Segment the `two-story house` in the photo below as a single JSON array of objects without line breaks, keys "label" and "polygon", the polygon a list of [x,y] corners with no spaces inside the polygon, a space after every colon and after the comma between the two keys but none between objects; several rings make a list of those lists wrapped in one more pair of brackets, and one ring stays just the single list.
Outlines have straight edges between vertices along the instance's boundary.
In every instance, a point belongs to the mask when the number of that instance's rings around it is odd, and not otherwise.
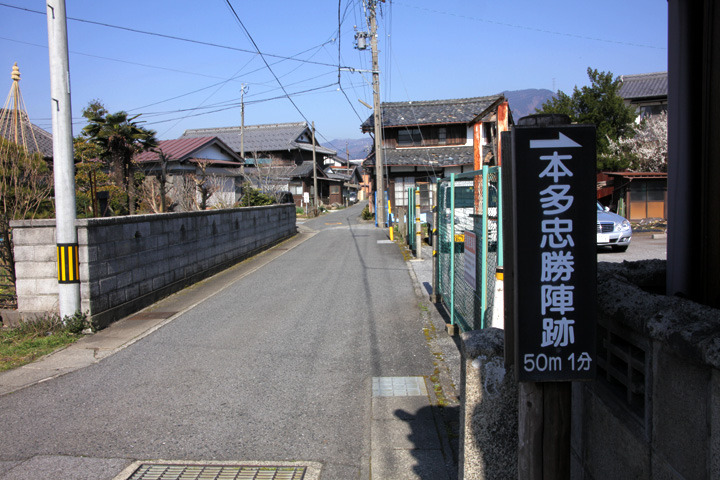
[{"label": "two-story house", "polygon": [[[383,146],[382,167],[386,178],[385,185],[393,214],[397,214],[397,207],[407,207],[409,188],[420,188],[423,210],[427,211],[434,202],[433,187],[436,179],[481,168],[482,164],[497,164],[498,151],[496,138],[511,120],[506,100],[503,95],[459,99],[382,103]],[[363,163],[373,184],[375,177],[375,151],[373,150]],[[375,119],[371,115],[361,126],[364,133],[373,132]],[[498,108],[504,113],[497,116]]]},{"label": "two-story house", "polygon": [[667,112],[668,98],[668,76],[667,72],[643,73],[642,74],[624,75],[620,77],[622,82],[618,92],[626,104],[635,107],[638,112],[638,121],[643,117],[649,115],[656,115],[662,112]]}]

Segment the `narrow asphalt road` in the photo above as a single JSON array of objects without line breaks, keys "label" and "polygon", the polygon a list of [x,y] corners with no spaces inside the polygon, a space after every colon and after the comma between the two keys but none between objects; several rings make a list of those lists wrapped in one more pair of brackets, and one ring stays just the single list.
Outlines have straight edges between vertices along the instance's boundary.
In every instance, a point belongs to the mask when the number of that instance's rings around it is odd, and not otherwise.
[{"label": "narrow asphalt road", "polygon": [[408,269],[396,244],[385,243],[385,232],[359,220],[362,204],[303,223],[300,228],[316,232],[312,237],[251,274],[231,284],[150,335],[98,363],[66,375],[0,397],[0,475],[19,463],[40,455],[116,459],[316,461],[322,463],[322,479],[365,478],[370,460],[371,377],[430,375],[434,368],[422,331],[421,314]]}]

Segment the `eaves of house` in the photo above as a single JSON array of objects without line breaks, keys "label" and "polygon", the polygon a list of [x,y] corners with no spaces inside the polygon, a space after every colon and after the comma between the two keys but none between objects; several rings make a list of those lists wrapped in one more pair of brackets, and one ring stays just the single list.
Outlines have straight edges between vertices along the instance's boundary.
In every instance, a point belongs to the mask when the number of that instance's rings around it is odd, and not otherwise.
[{"label": "eaves of house", "polygon": [[[454,147],[425,147],[393,149],[383,149],[383,163],[385,167],[396,166],[434,167],[443,168],[458,166],[472,165],[474,162],[473,146],[458,146]],[[365,168],[372,168],[375,166],[375,157],[374,152],[362,163]],[[492,151],[490,146],[483,146],[483,158]]]},{"label": "eaves of house", "polygon": [[[294,168],[288,175],[292,178],[304,178],[313,176],[313,161],[304,161],[299,165]],[[318,177],[326,178],[326,173],[322,169],[315,165]]]}]

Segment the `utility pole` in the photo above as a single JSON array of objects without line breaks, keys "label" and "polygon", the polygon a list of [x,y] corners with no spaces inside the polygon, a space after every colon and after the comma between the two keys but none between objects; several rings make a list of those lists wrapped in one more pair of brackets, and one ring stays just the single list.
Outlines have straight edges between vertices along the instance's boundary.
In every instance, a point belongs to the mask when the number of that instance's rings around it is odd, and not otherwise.
[{"label": "utility pole", "polygon": [[81,310],[77,231],[75,227],[76,209],[73,147],[69,73],[66,12],[64,0],[47,0],[47,9],[49,57],[51,87],[53,151],[56,221],[56,239],[58,259],[59,307],[61,318],[70,317]]},{"label": "utility pole", "polygon": [[376,11],[377,0],[368,0],[372,59],[373,94],[375,159],[376,177],[376,196],[377,200],[376,217],[378,227],[383,228],[385,225],[385,205],[383,179],[383,150],[381,113],[380,96],[378,54]]},{"label": "utility pole", "polygon": [[318,208],[318,199],[317,176],[316,151],[315,134],[315,126],[313,120],[312,125],[312,133],[313,155],[313,166],[312,164],[313,172],[314,198],[314,213],[316,217],[319,211]]},{"label": "utility pole", "polygon": [[241,90],[241,156],[244,162],[245,157],[244,142],[244,94],[247,90],[247,85],[243,83]]}]

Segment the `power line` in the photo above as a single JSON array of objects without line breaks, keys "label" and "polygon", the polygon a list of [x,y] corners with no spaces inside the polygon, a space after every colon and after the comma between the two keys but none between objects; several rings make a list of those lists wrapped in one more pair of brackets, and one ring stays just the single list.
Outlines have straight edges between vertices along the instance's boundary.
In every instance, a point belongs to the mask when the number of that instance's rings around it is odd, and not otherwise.
[{"label": "power line", "polygon": [[[193,115],[187,115],[180,117],[152,122],[148,122],[149,125],[153,125],[178,120],[210,114],[224,111],[238,107],[241,103],[235,103],[210,111],[197,113]],[[336,86],[336,83],[330,84],[301,91],[274,97],[254,101],[251,103],[258,103],[283,99],[288,98],[288,95],[293,96],[297,96],[321,90],[327,88]],[[187,109],[191,111],[205,108],[213,108],[209,106],[207,107],[197,107],[193,109]],[[157,115],[162,115],[162,113],[158,113]],[[172,111],[167,113],[173,113]],[[181,110],[177,112],[183,111]]]},{"label": "power line", "polygon": [[226,3],[244,32],[248,37],[260,56],[267,68],[284,92],[288,99],[298,112],[308,124],[310,123],[306,117],[288,94],[284,86],[270,66],[256,43],[243,23],[229,0],[226,0]]},{"label": "power line", "polygon": [[[67,17],[68,20],[131,32],[136,33],[190,43],[236,51],[275,58],[286,60],[335,68],[337,65],[321,62],[305,60],[267,53],[263,53],[258,50],[254,51],[247,49],[187,38],[171,35],[152,32],[100,22],[71,17]],[[39,11],[7,4],[1,2],[0,5],[6,7],[37,14],[46,15],[46,11]]]},{"label": "power line", "polygon": [[[229,81],[238,81],[239,74],[250,61],[235,74],[228,79],[224,79],[223,81],[182,94],[163,100],[158,101],[141,107],[136,107],[127,111],[134,111],[139,110],[187,96],[212,88],[216,86],[225,84]],[[329,42],[326,42],[321,45],[309,48],[296,54],[295,56],[301,55],[311,50],[322,47]],[[262,67],[242,74],[246,76],[264,69],[266,67]],[[280,60],[272,65],[274,65],[281,62],[283,60]],[[323,75],[318,76],[310,79],[317,78]]]},{"label": "power line", "polygon": [[[185,74],[217,79],[224,78],[205,74],[164,67],[119,59],[108,57],[85,53],[72,50],[69,52],[74,55],[78,55],[106,60],[116,62],[144,67]],[[0,36],[0,40],[3,40],[26,45],[47,49],[49,46],[4,37]]]}]

